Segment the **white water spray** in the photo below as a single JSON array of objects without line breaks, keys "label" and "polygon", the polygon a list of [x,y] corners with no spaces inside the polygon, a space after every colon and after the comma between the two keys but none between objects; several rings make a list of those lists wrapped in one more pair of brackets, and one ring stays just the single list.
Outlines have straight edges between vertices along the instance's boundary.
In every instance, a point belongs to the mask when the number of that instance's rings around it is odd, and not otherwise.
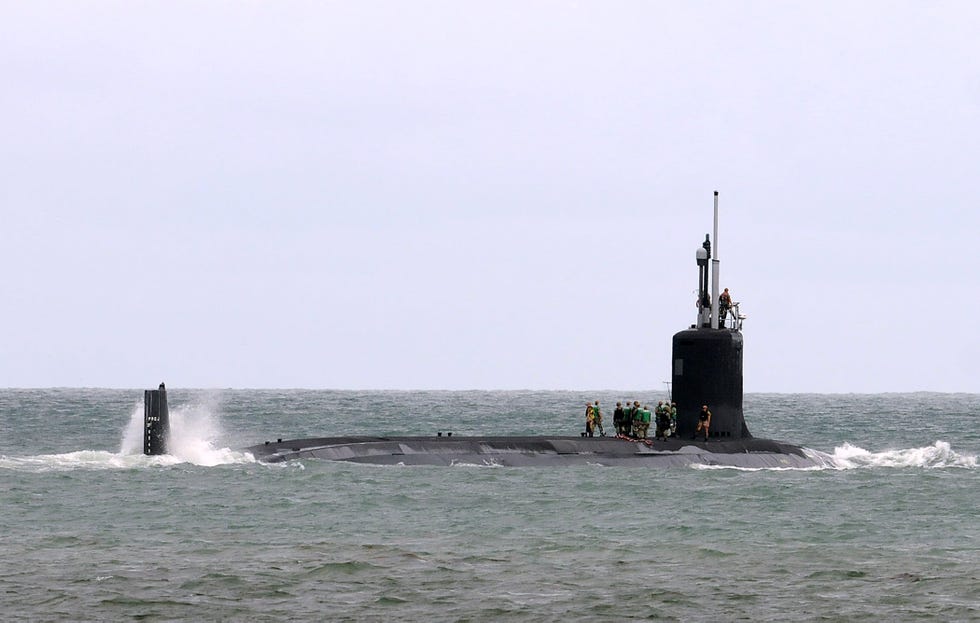
[{"label": "white water spray", "polygon": [[220,425],[210,405],[200,404],[170,408],[171,436],[168,445],[169,454],[156,456],[143,455],[143,403],[134,405],[130,418],[122,433],[120,448],[117,453],[93,450],[83,450],[60,454],[14,457],[0,456],[0,468],[19,469],[27,471],[64,471],[78,469],[129,469],[156,466],[167,466],[185,463],[201,466],[211,466],[256,462],[250,453],[231,450],[226,447],[217,447],[216,441],[221,435]]},{"label": "white water spray", "polygon": [[953,451],[949,442],[938,440],[929,446],[873,452],[847,443],[837,447],[832,455],[827,455],[833,463],[833,467],[839,469],[874,468],[924,468],[928,469],[943,468],[977,468],[977,455],[961,454]]},{"label": "white water spray", "polygon": [[[221,432],[218,420],[212,414],[213,408],[205,403],[170,408],[170,435],[167,446],[169,456],[176,463],[184,462],[204,466],[212,466],[233,463],[253,462],[254,458],[248,453],[234,451],[228,448],[219,448],[214,444]],[[134,410],[123,435],[120,451],[123,455],[142,454],[143,408],[141,403]]]},{"label": "white water spray", "polygon": [[804,467],[772,467],[750,468],[731,466],[709,465],[692,465],[694,469],[711,470],[763,471],[808,471],[899,468],[943,469],[948,468],[976,469],[978,465],[978,456],[958,453],[953,450],[948,442],[938,440],[930,446],[874,452],[846,443],[835,448],[833,454],[807,448],[803,449],[807,457],[818,464],[814,466]]}]

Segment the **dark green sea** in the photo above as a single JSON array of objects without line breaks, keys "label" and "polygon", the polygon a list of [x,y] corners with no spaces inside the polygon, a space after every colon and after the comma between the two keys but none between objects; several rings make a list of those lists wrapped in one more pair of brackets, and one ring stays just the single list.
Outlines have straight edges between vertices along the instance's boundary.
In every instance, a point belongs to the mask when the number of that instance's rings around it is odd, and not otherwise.
[{"label": "dark green sea", "polygon": [[664,470],[578,466],[559,469],[459,465],[452,467],[396,467],[311,461],[269,465],[257,463],[239,449],[265,440],[339,434],[577,434],[582,427],[579,406],[587,399],[657,401],[661,392],[388,392],[245,390],[169,390],[175,455],[141,456],[142,390],[0,389],[0,619],[7,621],[612,621],[642,619],[677,621],[980,621],[980,432],[980,394],[789,395],[759,394],[746,396],[746,420],[753,435],[793,442],[827,455],[831,467],[807,470],[751,470],[684,467]]}]

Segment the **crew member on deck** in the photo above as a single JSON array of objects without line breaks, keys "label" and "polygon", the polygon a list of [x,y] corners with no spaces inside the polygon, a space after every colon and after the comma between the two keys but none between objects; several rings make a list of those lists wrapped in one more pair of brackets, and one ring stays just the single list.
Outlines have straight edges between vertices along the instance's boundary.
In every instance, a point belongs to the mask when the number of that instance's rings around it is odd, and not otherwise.
[{"label": "crew member on deck", "polygon": [[624,415],[622,425],[622,434],[624,437],[628,437],[632,435],[632,425],[634,409],[630,402],[626,400],[626,405],[624,409]]},{"label": "crew member on deck", "polygon": [[593,437],[595,420],[593,407],[591,402],[586,402],[586,433],[588,437]]},{"label": "crew member on deck", "polygon": [[670,432],[670,423],[669,406],[665,405],[661,401],[656,410],[656,428],[655,439],[666,441]]},{"label": "crew member on deck", "polygon": [[698,422],[695,434],[692,438],[696,437],[699,432],[704,431],[704,440],[706,443],[709,439],[709,432],[711,417],[711,413],[708,409],[708,405],[703,405],[698,417]]},{"label": "crew member on deck", "polygon": [[601,437],[606,435],[605,434],[602,422],[602,417],[599,402],[599,400],[596,400],[593,407],[594,427],[597,427]]},{"label": "crew member on deck", "polygon": [[654,439],[660,439],[660,435],[663,431],[663,421],[664,409],[665,409],[663,400],[657,403],[657,408],[653,410],[653,422],[656,427],[653,435]]},{"label": "crew member on deck", "polygon": [[614,412],[614,424],[617,436],[623,434],[623,422],[625,415],[621,402],[616,402],[616,408]]},{"label": "crew member on deck", "polygon": [[651,420],[651,414],[648,405],[644,405],[643,409],[639,411],[639,421],[635,425],[636,432],[635,437],[642,439],[646,439],[648,435],[648,432]]}]

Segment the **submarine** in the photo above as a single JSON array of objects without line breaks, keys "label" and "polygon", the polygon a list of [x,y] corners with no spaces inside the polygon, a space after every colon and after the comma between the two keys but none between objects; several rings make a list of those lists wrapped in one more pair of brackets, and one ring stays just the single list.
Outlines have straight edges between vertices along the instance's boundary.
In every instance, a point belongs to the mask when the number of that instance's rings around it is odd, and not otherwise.
[{"label": "submarine", "polygon": [[[676,428],[666,439],[641,439],[626,435],[592,437],[582,434],[563,436],[469,436],[437,433],[429,436],[339,436],[269,441],[243,449],[260,462],[274,463],[302,459],[313,459],[384,465],[490,465],[511,467],[578,465],[657,467],[676,467],[698,465],[749,468],[805,468],[823,465],[817,455],[791,443],[753,437],[745,423],[743,411],[743,320],[738,304],[728,298],[724,307],[720,303],[718,241],[718,191],[714,192],[714,236],[708,234],[696,252],[698,272],[697,321],[673,336],[671,361],[672,401],[677,405]],[[147,407],[147,454],[166,444],[152,445],[167,417]],[[699,415],[706,404],[711,413],[708,435],[698,430]],[[161,404],[166,411],[165,394]]]}]

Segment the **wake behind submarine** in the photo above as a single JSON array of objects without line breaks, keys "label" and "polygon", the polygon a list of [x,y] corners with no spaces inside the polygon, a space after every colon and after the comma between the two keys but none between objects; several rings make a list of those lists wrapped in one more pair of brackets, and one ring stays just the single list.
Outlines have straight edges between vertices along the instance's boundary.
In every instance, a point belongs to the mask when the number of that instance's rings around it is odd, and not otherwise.
[{"label": "wake behind submarine", "polygon": [[[260,461],[272,463],[298,459],[315,459],[386,465],[451,465],[548,466],[589,464],[611,466],[664,467],[707,465],[747,468],[800,468],[820,466],[821,461],[797,445],[752,437],[743,416],[743,354],[742,317],[735,302],[729,315],[721,312],[719,301],[718,214],[718,191],[714,192],[714,237],[707,236],[696,254],[698,270],[698,314],[696,323],[672,336],[672,399],[678,407],[675,435],[662,440],[616,437],[554,436],[462,436],[458,435],[408,436],[342,436],[269,441],[244,449]],[[165,424],[166,417],[146,407],[146,454],[157,453],[166,443],[150,443],[161,436],[157,430]],[[693,440],[700,412],[703,404],[709,405],[712,413],[709,440]],[[147,405],[151,395],[158,390],[148,390]],[[166,412],[166,394],[161,401]]]}]

